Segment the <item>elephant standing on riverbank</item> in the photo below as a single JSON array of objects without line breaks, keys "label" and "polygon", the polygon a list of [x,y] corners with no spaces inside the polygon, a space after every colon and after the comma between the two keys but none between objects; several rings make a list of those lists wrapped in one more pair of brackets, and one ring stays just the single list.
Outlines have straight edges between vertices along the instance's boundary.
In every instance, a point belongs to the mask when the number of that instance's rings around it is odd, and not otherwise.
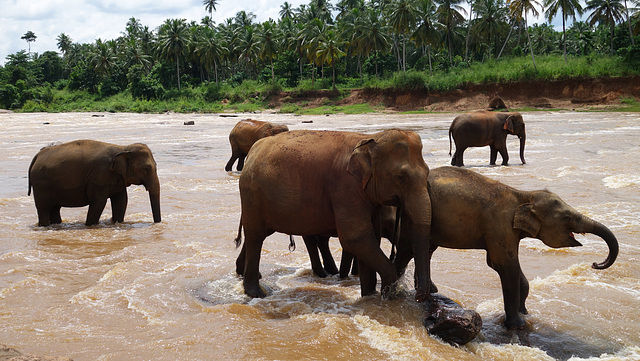
[{"label": "elephant standing on riverbank", "polygon": [[452,158],[451,165],[458,166],[464,166],[463,155],[464,151],[470,147],[477,147],[490,146],[490,165],[495,165],[498,151],[502,158],[502,165],[508,165],[509,158],[506,146],[506,138],[508,134],[515,135],[520,139],[520,157],[522,164],[526,164],[524,153],[526,137],[525,125],[521,114],[516,112],[507,112],[477,111],[460,115],[455,118],[452,123],[449,130],[449,136],[450,146],[449,155],[451,155],[451,137],[456,144],[456,150]]},{"label": "elephant standing on riverbank", "polygon": [[225,171],[231,171],[234,163],[238,159],[237,171],[242,171],[244,164],[245,158],[250,149],[255,142],[262,138],[275,135],[289,130],[286,125],[280,125],[262,121],[247,119],[237,123],[229,134],[229,141],[231,145],[232,153],[231,157],[225,167]]},{"label": "elephant standing on riverbank", "polygon": [[154,222],[161,222],[160,201],[160,185],[157,173],[157,165],[149,148],[144,144],[139,143],[123,146],[90,140],[79,140],[43,148],[33,159],[29,168],[29,196],[32,188],[40,227],[62,222],[60,212],[61,207],[80,207],[89,205],[85,225],[93,225],[97,224],[108,199],[111,199],[113,222],[123,222],[128,200],[126,188],[130,185],[144,185],[149,193]]},{"label": "elephant standing on riverbank", "polygon": [[261,247],[265,238],[275,232],[305,236],[338,236],[344,249],[357,256],[360,270],[361,292],[363,296],[375,294],[377,284],[376,273],[380,274],[382,281],[381,293],[385,297],[392,297],[399,274],[380,248],[379,237],[374,228],[372,219],[383,204],[401,207],[402,227],[407,245],[416,256],[416,300],[423,301],[429,298],[429,269],[428,260],[430,217],[431,206],[427,189],[428,168],[422,156],[422,142],[416,133],[397,130],[388,130],[374,134],[327,131],[292,131],[264,138],[255,143],[248,155],[246,164],[239,181],[242,211],[239,233],[236,241],[240,244],[240,232],[244,226],[245,242],[236,263],[236,271],[244,277],[243,283],[246,294],[252,297],[263,297],[264,293],[258,284]]}]

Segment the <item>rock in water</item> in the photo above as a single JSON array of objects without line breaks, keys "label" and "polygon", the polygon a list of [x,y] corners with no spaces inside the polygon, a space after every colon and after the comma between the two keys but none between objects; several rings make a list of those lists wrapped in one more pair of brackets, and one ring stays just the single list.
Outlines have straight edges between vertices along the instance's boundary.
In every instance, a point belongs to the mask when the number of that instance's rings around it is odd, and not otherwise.
[{"label": "rock in water", "polygon": [[482,324],[482,320],[479,314],[473,310],[467,310],[454,301],[440,294],[432,294],[430,302],[425,307],[427,314],[423,322],[429,333],[438,337],[447,342],[462,345],[467,343],[474,339],[481,330]]}]

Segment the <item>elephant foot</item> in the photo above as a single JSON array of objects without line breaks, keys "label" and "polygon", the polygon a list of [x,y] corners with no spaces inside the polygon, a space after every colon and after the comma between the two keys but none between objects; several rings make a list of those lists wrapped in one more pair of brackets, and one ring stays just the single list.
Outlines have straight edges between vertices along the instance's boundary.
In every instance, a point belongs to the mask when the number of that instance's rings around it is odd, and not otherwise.
[{"label": "elephant foot", "polygon": [[324,269],[329,275],[334,275],[339,273],[339,272],[338,268],[334,265],[332,266],[325,266]]},{"label": "elephant foot", "polygon": [[526,306],[522,305],[520,308],[519,312],[522,314],[528,315],[526,314],[528,314],[528,310],[527,310]]},{"label": "elephant foot", "polygon": [[524,329],[526,324],[523,318],[519,316],[514,316],[516,317],[507,317],[504,322],[504,324],[507,329],[515,329],[520,330]]},{"label": "elephant foot", "polygon": [[266,297],[266,294],[260,286],[259,284],[254,286],[247,286],[245,283],[244,289],[245,287],[245,292],[249,297],[254,298],[262,298]]},{"label": "elephant foot", "polygon": [[431,281],[430,289],[430,293],[438,293],[438,289],[436,285]]},{"label": "elephant foot", "polygon": [[313,269],[313,271],[317,276],[321,278],[325,278],[330,275],[329,274],[329,273],[322,268],[318,268],[320,269]]}]

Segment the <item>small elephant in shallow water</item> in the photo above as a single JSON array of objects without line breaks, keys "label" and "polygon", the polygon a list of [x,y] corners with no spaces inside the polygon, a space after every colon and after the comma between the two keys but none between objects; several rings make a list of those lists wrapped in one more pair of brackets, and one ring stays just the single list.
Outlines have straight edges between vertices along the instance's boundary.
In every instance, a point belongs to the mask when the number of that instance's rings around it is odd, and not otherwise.
[{"label": "small elephant in shallow water", "polygon": [[457,116],[453,121],[450,127],[449,132],[450,147],[449,154],[451,156],[451,137],[456,144],[456,150],[452,158],[451,165],[458,166],[464,166],[463,155],[464,151],[470,147],[477,147],[490,146],[490,164],[495,166],[498,151],[502,158],[502,165],[508,165],[509,158],[506,146],[506,138],[508,134],[515,135],[520,139],[520,157],[522,164],[526,163],[524,156],[525,143],[526,139],[525,125],[521,114],[516,112],[506,112],[476,111]]},{"label": "small elephant in shallow water", "polygon": [[286,125],[279,125],[263,121],[249,119],[245,119],[237,123],[229,134],[229,141],[231,145],[232,153],[231,157],[225,167],[225,171],[231,171],[234,163],[238,159],[237,170],[239,171],[243,170],[245,158],[253,144],[258,140],[262,138],[275,135],[289,130]]},{"label": "small elephant in shallow water", "polygon": [[[582,246],[574,237],[573,233],[590,233],[600,237],[608,244],[609,254],[603,263],[593,263],[592,268],[603,269],[610,267],[616,260],[619,248],[617,239],[607,227],[583,215],[570,206],[554,193],[545,190],[521,191],[467,169],[454,167],[442,167],[430,170],[428,180],[432,211],[430,250],[429,258],[438,247],[458,249],[485,249],[487,253],[487,264],[499,274],[502,286],[506,317],[504,323],[509,328],[522,328],[525,323],[519,313],[527,314],[525,302],[529,292],[529,284],[521,269],[518,258],[518,251],[520,240],[527,237],[537,238],[551,248]],[[395,220],[395,212],[392,207],[383,207],[380,216],[381,236],[392,239]],[[410,249],[404,247],[402,228],[400,229],[397,255],[394,262],[397,269],[402,272],[413,256]],[[344,252],[340,268],[341,277],[348,274],[352,256]],[[432,284],[431,291],[436,293],[437,289]]]},{"label": "small elephant in shallow water", "polygon": [[32,188],[40,226],[61,223],[60,207],[80,207],[89,205],[86,221],[86,225],[97,224],[108,199],[111,199],[113,222],[123,222],[128,200],[126,188],[130,185],[144,185],[149,193],[154,222],[161,222],[160,201],[160,188],[156,163],[150,150],[146,145],[139,143],[123,146],[90,140],[79,140],[47,147],[39,151],[33,159],[29,168],[29,196]]}]

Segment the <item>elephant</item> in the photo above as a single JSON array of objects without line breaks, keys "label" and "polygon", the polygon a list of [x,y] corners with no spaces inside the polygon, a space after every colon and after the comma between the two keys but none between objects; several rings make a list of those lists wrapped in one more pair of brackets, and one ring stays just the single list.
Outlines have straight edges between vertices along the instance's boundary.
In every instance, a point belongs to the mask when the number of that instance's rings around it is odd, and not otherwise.
[{"label": "elephant", "polygon": [[331,131],[296,130],[261,139],[254,144],[247,157],[247,162],[239,180],[241,203],[241,217],[236,244],[242,244],[241,233],[244,226],[245,241],[236,262],[236,272],[242,276],[245,293],[251,297],[265,297],[259,285],[259,265],[261,248],[265,238],[275,232],[305,236],[338,236],[344,249],[357,256],[360,272],[361,294],[365,296],[376,293],[377,272],[382,280],[381,291],[383,298],[393,298],[398,274],[391,262],[380,249],[379,240],[373,226],[373,219],[383,204],[401,207],[401,219],[407,245],[416,256],[416,300],[421,303],[429,298],[429,268],[428,261],[430,217],[431,206],[427,189],[428,167],[422,155],[422,142],[416,133],[392,129],[373,134]]},{"label": "elephant", "polygon": [[502,158],[502,165],[508,165],[509,158],[506,146],[506,138],[508,134],[516,135],[520,140],[520,157],[522,164],[526,164],[524,153],[526,137],[525,125],[521,114],[516,112],[475,111],[457,116],[451,124],[449,131],[449,138],[450,144],[449,155],[451,155],[451,137],[456,144],[456,150],[452,158],[451,165],[456,166],[464,166],[463,155],[464,151],[470,147],[481,147],[489,145],[491,150],[490,161],[490,165],[495,165],[498,151]]},{"label": "elephant", "polygon": [[60,212],[61,207],[76,207],[89,206],[85,224],[88,226],[97,224],[108,199],[111,199],[113,223],[123,222],[128,200],[126,188],[130,185],[144,185],[149,194],[154,223],[161,222],[160,199],[160,185],[157,173],[157,166],[151,151],[147,145],[139,143],[123,146],[91,140],[78,140],[42,148],[34,157],[29,167],[29,196],[32,188],[40,226],[62,223]]},{"label": "elephant", "polygon": [[225,171],[231,171],[234,163],[238,159],[237,171],[242,171],[246,156],[253,144],[258,140],[262,138],[275,135],[289,130],[286,125],[280,125],[258,120],[246,119],[238,122],[229,134],[229,141],[231,145],[232,153],[231,157],[225,167]]},{"label": "elephant", "polygon": [[[438,247],[458,249],[486,249],[488,265],[498,273],[501,281],[506,318],[504,323],[507,328],[523,328],[525,323],[519,313],[527,314],[525,302],[529,292],[528,280],[523,273],[518,260],[518,249],[520,240],[527,237],[537,238],[548,246],[555,248],[581,246],[572,233],[590,233],[601,237],[608,245],[609,253],[604,262],[591,264],[594,269],[606,269],[616,261],[619,248],[617,239],[606,226],[581,214],[555,194],[546,190],[521,191],[467,169],[454,167],[431,168],[428,179],[432,219],[429,258]],[[395,220],[395,209],[386,206],[381,209],[380,217],[382,236],[391,239]],[[412,257],[411,249],[405,248],[401,229],[398,251],[393,264],[402,273]],[[344,251],[340,269],[341,277],[348,274],[353,256]],[[437,292],[437,287],[431,283],[430,292]]]}]

